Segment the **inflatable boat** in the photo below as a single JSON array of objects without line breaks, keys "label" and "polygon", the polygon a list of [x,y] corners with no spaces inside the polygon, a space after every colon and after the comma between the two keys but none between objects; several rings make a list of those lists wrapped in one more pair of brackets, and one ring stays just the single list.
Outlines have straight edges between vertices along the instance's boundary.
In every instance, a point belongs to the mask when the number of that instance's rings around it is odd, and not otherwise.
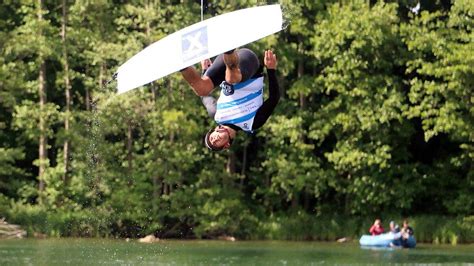
[{"label": "inflatable boat", "polygon": [[416,241],[413,236],[409,236],[408,239],[402,241],[402,233],[385,233],[387,234],[375,235],[376,236],[368,235],[364,235],[360,238],[359,242],[361,246],[385,247],[391,247],[395,246],[409,248],[414,248],[416,245]]}]

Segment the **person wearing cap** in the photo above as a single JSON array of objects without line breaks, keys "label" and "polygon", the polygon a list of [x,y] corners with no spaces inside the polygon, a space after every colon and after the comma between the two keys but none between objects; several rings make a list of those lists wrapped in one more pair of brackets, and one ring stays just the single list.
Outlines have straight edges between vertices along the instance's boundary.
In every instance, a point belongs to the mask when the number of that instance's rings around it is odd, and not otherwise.
[{"label": "person wearing cap", "polygon": [[396,233],[400,232],[400,228],[399,227],[394,221],[390,221],[389,225],[390,229],[390,232],[395,233]]},{"label": "person wearing cap", "polygon": [[[230,51],[218,56],[212,64],[209,59],[201,62],[203,69],[203,76],[199,75],[192,66],[181,70],[183,77],[190,85],[196,94],[200,96],[210,116],[217,122],[218,126],[214,127],[205,135],[204,142],[207,148],[214,151],[218,151],[229,148],[238,131],[252,132],[264,125],[272,113],[279,101],[280,95],[276,74],[277,60],[276,55],[270,50],[265,50],[264,62],[267,72],[269,87],[269,96],[264,102],[263,97],[264,80],[263,69],[258,58],[254,52],[249,49],[244,48]],[[216,86],[220,87],[220,95],[217,101],[209,95]]]},{"label": "person wearing cap", "polygon": [[393,235],[393,239],[391,243],[390,244],[391,247],[397,247],[401,246],[401,235],[399,226],[393,221],[390,221],[389,226],[390,230],[389,232]]}]

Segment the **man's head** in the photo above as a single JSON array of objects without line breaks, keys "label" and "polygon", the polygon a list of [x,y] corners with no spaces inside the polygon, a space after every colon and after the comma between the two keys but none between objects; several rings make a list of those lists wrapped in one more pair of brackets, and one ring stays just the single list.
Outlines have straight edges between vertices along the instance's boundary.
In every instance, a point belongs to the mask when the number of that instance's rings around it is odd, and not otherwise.
[{"label": "man's head", "polygon": [[403,223],[403,227],[406,228],[410,225],[409,224],[408,220],[404,220]]},{"label": "man's head", "polygon": [[229,131],[226,127],[220,125],[212,129],[205,135],[204,142],[206,146],[206,147],[213,151],[221,151],[221,150],[229,148],[231,145],[233,140]]}]

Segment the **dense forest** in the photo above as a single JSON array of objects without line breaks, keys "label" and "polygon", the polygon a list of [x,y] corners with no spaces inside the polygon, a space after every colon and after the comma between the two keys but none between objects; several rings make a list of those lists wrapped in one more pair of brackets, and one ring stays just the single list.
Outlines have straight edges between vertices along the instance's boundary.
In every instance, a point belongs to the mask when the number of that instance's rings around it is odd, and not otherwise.
[{"label": "dense forest", "polygon": [[[272,49],[278,56],[277,75],[283,97],[267,124],[254,134],[240,134],[230,151],[212,153],[202,145],[202,137],[213,125],[199,99],[178,72],[125,94],[116,95],[116,84],[107,82],[120,65],[143,48],[171,33],[201,20],[201,1],[171,0],[119,1],[24,0],[3,2],[0,7],[0,217],[26,227],[29,232],[40,232],[53,236],[102,236],[135,237],[151,233],[164,238],[210,238],[230,234],[241,239],[334,239],[338,237],[361,235],[377,216],[385,220],[410,218],[421,241],[474,242],[474,75],[474,0],[436,0],[364,1],[326,0],[308,1],[280,0],[288,26],[283,31],[247,45],[263,58],[264,49]],[[236,1],[204,1],[204,18],[276,1],[240,0]]]}]

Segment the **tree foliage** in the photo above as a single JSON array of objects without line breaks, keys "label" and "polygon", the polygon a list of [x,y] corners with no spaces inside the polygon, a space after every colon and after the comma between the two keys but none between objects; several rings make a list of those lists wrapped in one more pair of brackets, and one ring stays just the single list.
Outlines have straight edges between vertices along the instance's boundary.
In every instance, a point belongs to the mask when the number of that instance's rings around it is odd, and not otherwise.
[{"label": "tree foliage", "polygon": [[[113,85],[103,86],[121,64],[143,48],[175,31],[200,20],[199,1],[44,1],[40,11],[36,2],[23,1],[5,3],[0,6],[0,142],[0,196],[3,202],[12,202],[7,216],[22,223],[31,223],[35,229],[58,235],[105,235],[134,236],[154,232],[164,237],[213,237],[228,234],[249,238],[258,234],[263,221],[282,221],[283,217],[332,217],[336,211],[340,217],[361,217],[394,213],[398,215],[423,214],[473,215],[474,201],[471,195],[474,188],[473,70],[474,66],[473,1],[460,0],[448,5],[441,1],[422,4],[420,13],[411,12],[414,1],[282,1],[286,28],[281,32],[248,45],[262,57],[264,49],[272,48],[279,58],[278,77],[282,93],[280,104],[266,125],[254,135],[238,136],[231,152],[211,153],[201,145],[203,135],[212,124],[200,102],[179,74],[174,74],[123,95],[115,95]],[[259,5],[261,1],[204,1],[205,18],[242,8]],[[47,158],[40,160],[38,153],[42,137],[47,139]],[[45,215],[58,227],[50,230],[36,218]],[[40,73],[45,73],[45,94],[38,93],[41,83]]]}]

